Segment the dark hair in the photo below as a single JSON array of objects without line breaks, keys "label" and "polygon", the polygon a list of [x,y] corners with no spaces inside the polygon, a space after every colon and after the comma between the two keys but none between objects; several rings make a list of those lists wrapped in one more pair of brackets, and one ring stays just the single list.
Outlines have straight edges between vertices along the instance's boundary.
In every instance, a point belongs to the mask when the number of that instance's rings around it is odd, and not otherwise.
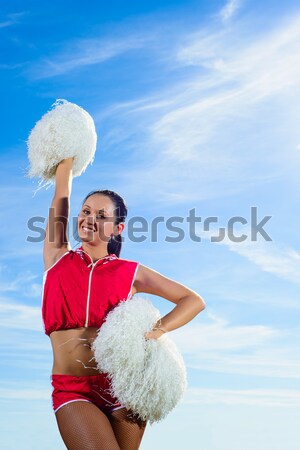
[{"label": "dark hair", "polygon": [[[110,198],[114,205],[115,220],[114,223],[116,225],[122,222],[125,222],[127,215],[128,209],[126,204],[123,198],[115,192],[110,190],[104,189],[106,190],[95,190],[90,192],[83,200],[82,206],[85,202],[91,195],[98,194],[104,195]],[[121,234],[116,235],[118,236],[114,236],[108,241],[107,250],[108,254],[114,254],[119,257],[122,247],[122,242],[123,242]]]}]

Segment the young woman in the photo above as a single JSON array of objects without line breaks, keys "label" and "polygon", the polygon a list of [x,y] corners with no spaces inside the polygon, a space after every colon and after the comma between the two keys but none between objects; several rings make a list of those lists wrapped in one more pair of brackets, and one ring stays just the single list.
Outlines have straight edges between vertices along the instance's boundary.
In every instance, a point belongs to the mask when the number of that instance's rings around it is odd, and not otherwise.
[{"label": "young woman", "polygon": [[113,191],[104,190],[91,192],[84,200],[78,217],[77,230],[81,246],[73,251],[67,239],[67,229],[72,181],[73,158],[64,159],[57,167],[55,191],[49,214],[44,245],[44,270],[42,312],[46,334],[50,337],[54,356],[51,381],[53,387],[52,402],[59,430],[66,447],[70,450],[133,450],[139,449],[147,422],[132,419],[130,412],[108,393],[109,381],[108,375],[98,372],[91,347],[92,342],[107,313],[122,299],[129,299],[136,293],[149,293],[162,297],[177,305],[155,325],[151,331],[145,334],[145,339],[159,339],[164,332],[169,332],[186,324],[205,308],[205,303],[201,296],[192,290],[137,262],[120,258],[121,238],[127,213],[127,208],[122,198]]}]

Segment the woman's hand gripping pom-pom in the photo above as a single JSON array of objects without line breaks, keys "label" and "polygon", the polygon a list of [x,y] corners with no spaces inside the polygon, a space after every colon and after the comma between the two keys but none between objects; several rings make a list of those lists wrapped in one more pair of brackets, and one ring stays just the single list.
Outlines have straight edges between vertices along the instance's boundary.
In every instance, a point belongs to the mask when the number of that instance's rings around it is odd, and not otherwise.
[{"label": "woman's hand gripping pom-pom", "polygon": [[160,318],[160,313],[149,300],[135,296],[134,298],[120,302],[106,317],[105,321],[99,329],[97,336],[92,345],[98,370],[103,373],[107,373],[111,380],[111,394],[119,399],[121,404],[143,420],[148,420],[152,424],[161,420],[173,409],[182,398],[187,387],[186,367],[183,359],[174,342],[164,333],[157,339],[146,339],[145,336]]},{"label": "woman's hand gripping pom-pom", "polygon": [[48,112],[39,120],[31,131],[27,141],[28,151],[28,157],[30,165],[27,175],[31,178],[36,177],[40,179],[40,185],[43,181],[46,185],[52,185],[55,181],[55,174],[57,166],[63,159],[74,157],[73,168],[73,177],[80,176],[85,170],[88,164],[93,162],[96,149],[97,136],[93,119],[84,109],[75,104],[64,100],[59,99],[52,105],[53,109]]}]

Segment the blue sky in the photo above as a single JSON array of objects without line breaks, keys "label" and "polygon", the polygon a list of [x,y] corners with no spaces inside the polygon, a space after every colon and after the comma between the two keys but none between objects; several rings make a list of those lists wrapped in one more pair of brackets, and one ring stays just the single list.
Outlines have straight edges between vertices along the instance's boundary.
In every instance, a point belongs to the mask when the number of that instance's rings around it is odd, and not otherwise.
[{"label": "blue sky", "polygon": [[[147,429],[141,446],[142,450],[300,450],[296,422],[300,412],[299,303],[300,261],[298,223],[300,151],[299,119],[300,91],[300,9],[296,2],[230,0],[216,1],[89,2],[87,8],[79,1],[54,2],[14,1],[1,5],[0,19],[1,159],[0,198],[2,213],[0,271],[1,333],[0,418],[2,425],[1,446],[3,450],[64,449],[51,406],[51,388],[52,352],[49,338],[44,334],[41,319],[42,243],[27,242],[27,236],[37,236],[28,229],[27,222],[33,216],[46,217],[54,187],[34,193],[38,182],[24,177],[28,166],[26,140],[33,126],[59,97],[84,107],[94,117],[98,138],[95,160],[81,177],[74,178],[70,214],[76,216],[81,201],[91,189],[106,188],[120,192],[129,206],[128,220],[141,215],[150,225],[157,216],[165,217],[158,227],[158,240],[154,243],[149,231],[143,243],[131,242],[125,234],[122,257],[138,261],[196,290],[206,300],[206,309],[187,325],[169,334],[183,354],[188,372],[188,389],[183,400],[164,421]],[[264,228],[272,240],[266,241],[261,234],[251,241],[251,208],[256,208],[258,220],[271,216]],[[184,222],[178,225],[186,235],[181,242],[166,242],[165,237],[175,235],[166,229],[166,220],[174,216],[182,217]],[[243,217],[248,223],[234,225],[235,234],[248,236],[243,242],[233,242],[227,234],[229,219],[236,216]],[[195,242],[189,236],[187,217],[192,209],[203,219],[195,227],[201,242]],[[163,315],[173,308],[169,302],[155,296],[148,296]],[[214,216],[218,220],[207,233],[203,226],[204,219]],[[211,241],[222,226],[227,235],[219,243]]]}]

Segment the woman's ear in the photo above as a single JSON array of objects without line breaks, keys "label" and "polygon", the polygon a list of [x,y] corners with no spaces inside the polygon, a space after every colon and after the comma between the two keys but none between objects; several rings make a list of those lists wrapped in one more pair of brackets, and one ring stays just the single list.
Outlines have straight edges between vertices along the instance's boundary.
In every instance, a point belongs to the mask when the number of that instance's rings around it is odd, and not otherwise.
[{"label": "woman's ear", "polygon": [[123,223],[121,223],[117,225],[118,229],[118,230],[121,234],[124,229],[125,225],[124,223]]}]

